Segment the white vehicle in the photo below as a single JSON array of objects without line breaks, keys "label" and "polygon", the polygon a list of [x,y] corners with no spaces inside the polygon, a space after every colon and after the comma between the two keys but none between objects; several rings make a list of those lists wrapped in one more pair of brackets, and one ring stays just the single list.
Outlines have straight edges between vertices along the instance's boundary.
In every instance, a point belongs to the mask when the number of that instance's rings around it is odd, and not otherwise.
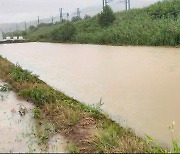
[{"label": "white vehicle", "polygon": [[11,40],[11,38],[12,37],[8,36],[7,35],[6,40]]},{"label": "white vehicle", "polygon": [[3,39],[3,35],[1,31],[0,32],[0,41],[4,40]]},{"label": "white vehicle", "polygon": [[18,38],[19,37],[15,36],[14,35],[13,40],[17,40]]},{"label": "white vehicle", "polygon": [[19,40],[24,40],[23,37],[24,36],[19,36]]}]

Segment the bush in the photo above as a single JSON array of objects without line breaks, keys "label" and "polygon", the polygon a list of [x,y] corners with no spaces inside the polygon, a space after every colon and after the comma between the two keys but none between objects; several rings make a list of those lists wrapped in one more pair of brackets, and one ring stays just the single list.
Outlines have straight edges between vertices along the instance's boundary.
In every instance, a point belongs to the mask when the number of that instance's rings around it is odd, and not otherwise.
[{"label": "bush", "polygon": [[71,41],[74,36],[76,32],[76,28],[72,22],[68,22],[66,23],[57,29],[54,30],[51,34],[53,40],[58,41]]},{"label": "bush", "polygon": [[78,16],[76,16],[72,18],[71,21],[74,22],[81,20],[82,18]]},{"label": "bush", "polygon": [[36,27],[34,26],[30,26],[29,29],[32,30],[36,29]]},{"label": "bush", "polygon": [[84,19],[88,19],[92,17],[90,15],[86,15],[85,14]]},{"label": "bush", "polygon": [[46,103],[54,103],[56,100],[56,93],[51,89],[46,86],[40,85],[35,86],[37,87],[33,87],[29,89],[23,89],[18,92],[18,94],[20,97],[21,98],[26,98],[26,99],[31,101],[35,103],[35,105],[40,106],[38,105],[42,105]]},{"label": "bush", "polygon": [[32,75],[32,73],[27,70],[23,70],[20,65],[16,64],[16,67],[11,66],[13,67],[11,67],[11,71],[10,73],[12,77],[12,79],[16,81],[17,82],[25,82],[23,81],[30,82],[36,82],[38,77],[37,75]]},{"label": "bush", "polygon": [[151,14],[152,19],[163,18],[172,18],[172,17],[176,19],[177,19],[177,18],[180,13],[180,1],[178,0],[165,0],[167,1],[159,2],[149,7],[149,11],[148,9],[150,16]]},{"label": "bush", "polygon": [[40,109],[36,107],[34,110],[34,117],[35,119],[39,119],[42,113]]},{"label": "bush", "polygon": [[98,15],[98,21],[101,26],[104,27],[111,25],[115,20],[116,18],[112,10],[109,6],[105,6],[103,12],[100,12],[102,13]]}]

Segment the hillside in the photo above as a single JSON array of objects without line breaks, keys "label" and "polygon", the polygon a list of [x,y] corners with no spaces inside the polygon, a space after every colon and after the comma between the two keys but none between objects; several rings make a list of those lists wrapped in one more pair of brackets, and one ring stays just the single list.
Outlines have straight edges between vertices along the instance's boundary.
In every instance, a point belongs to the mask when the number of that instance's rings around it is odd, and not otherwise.
[{"label": "hillside", "polygon": [[165,0],[165,1],[154,4],[146,8],[140,9],[132,9],[132,10],[115,13],[116,18],[115,22],[111,25],[107,27],[101,27],[98,22],[98,17],[96,16],[91,18],[79,20],[80,21],[73,22],[76,32],[72,39],[70,41],[66,41],[63,39],[54,39],[53,34],[59,35],[57,34],[66,23],[58,23],[54,25],[51,24],[47,25],[41,25],[36,28],[32,28],[23,33],[24,37],[28,39],[34,41],[62,42],[81,43],[95,44],[128,45],[138,45],[161,46],[176,46],[180,44],[180,0]]}]

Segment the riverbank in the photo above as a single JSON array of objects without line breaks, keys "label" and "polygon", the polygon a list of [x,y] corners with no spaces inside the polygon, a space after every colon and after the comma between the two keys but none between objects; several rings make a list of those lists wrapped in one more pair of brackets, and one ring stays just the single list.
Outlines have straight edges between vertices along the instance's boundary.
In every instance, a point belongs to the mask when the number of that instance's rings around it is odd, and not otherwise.
[{"label": "riverbank", "polygon": [[138,152],[154,152],[158,148],[152,148],[146,141],[141,138],[137,137],[130,129],[126,129],[121,127],[117,124],[108,118],[108,116],[100,113],[100,109],[101,103],[93,106],[87,106],[73,99],[66,96],[62,93],[55,90],[42,81],[38,79],[38,77],[32,74],[26,70],[22,70],[21,66],[15,66],[7,60],[0,57],[0,78],[2,79],[11,85],[14,91],[18,94],[19,98],[24,99],[35,104],[36,108],[34,111],[34,117],[39,120],[39,124],[42,125],[41,121],[46,120],[47,122],[55,127],[55,132],[50,132],[48,129],[48,135],[46,131],[46,133],[40,135],[40,137],[44,143],[46,142],[51,135],[59,133],[65,137],[69,142],[68,151],[73,152]]},{"label": "riverbank", "polygon": [[128,11],[124,11],[115,13],[116,18],[115,22],[111,25],[107,27],[101,27],[98,22],[98,16],[93,17],[70,22],[74,27],[74,31],[70,39],[66,40],[64,38],[64,32],[66,35],[67,32],[61,29],[66,29],[67,25],[66,24],[67,22],[51,24],[41,24],[36,27],[32,27],[26,31],[20,32],[15,32],[14,36],[15,35],[23,35],[27,39],[33,41],[67,43],[93,44],[124,46],[126,45],[130,45],[159,46],[176,46],[180,45],[180,13],[179,15],[180,2],[177,0],[173,0],[169,1],[165,1],[159,2],[148,7],[140,9],[133,9]]}]

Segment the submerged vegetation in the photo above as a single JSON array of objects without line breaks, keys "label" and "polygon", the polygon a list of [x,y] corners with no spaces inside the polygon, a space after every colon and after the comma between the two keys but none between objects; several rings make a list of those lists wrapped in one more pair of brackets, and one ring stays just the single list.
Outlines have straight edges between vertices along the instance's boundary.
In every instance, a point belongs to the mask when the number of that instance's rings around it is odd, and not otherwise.
[{"label": "submerged vegetation", "polygon": [[[32,28],[24,32],[20,32],[22,36],[24,33],[25,38],[34,41],[59,42],[85,43],[94,44],[99,44],[122,45],[139,45],[162,46],[175,46],[180,45],[180,0],[164,0],[145,8],[139,9],[132,9],[132,10],[113,13],[109,8],[105,8],[106,11],[94,17],[76,20],[68,23],[68,26],[66,22],[53,24],[49,24],[45,26],[40,26]],[[70,29],[70,34],[65,28]],[[103,18],[106,17],[106,20]]]},{"label": "submerged vegetation", "polygon": [[19,65],[14,65],[5,59],[0,56],[0,79],[7,83],[11,85],[13,90],[17,93],[20,98],[27,100],[35,104],[37,106],[34,110],[34,117],[37,121],[38,127],[42,127],[41,131],[37,132],[40,139],[39,144],[48,142],[48,140],[53,134],[59,133],[65,137],[69,142],[67,149],[71,152],[131,152],[142,152],[140,153],[149,152],[154,152],[155,148],[151,145],[145,140],[136,136],[130,129],[123,128],[117,124],[100,111],[100,106],[103,103],[100,101],[99,105],[92,106],[88,106],[73,99],[67,96],[62,93],[55,90],[39,79],[34,75],[30,72],[22,69]]},{"label": "submerged vegetation", "polygon": [[8,84],[2,84],[4,85],[0,85],[0,92],[5,92],[13,90],[12,89],[12,87]]}]

